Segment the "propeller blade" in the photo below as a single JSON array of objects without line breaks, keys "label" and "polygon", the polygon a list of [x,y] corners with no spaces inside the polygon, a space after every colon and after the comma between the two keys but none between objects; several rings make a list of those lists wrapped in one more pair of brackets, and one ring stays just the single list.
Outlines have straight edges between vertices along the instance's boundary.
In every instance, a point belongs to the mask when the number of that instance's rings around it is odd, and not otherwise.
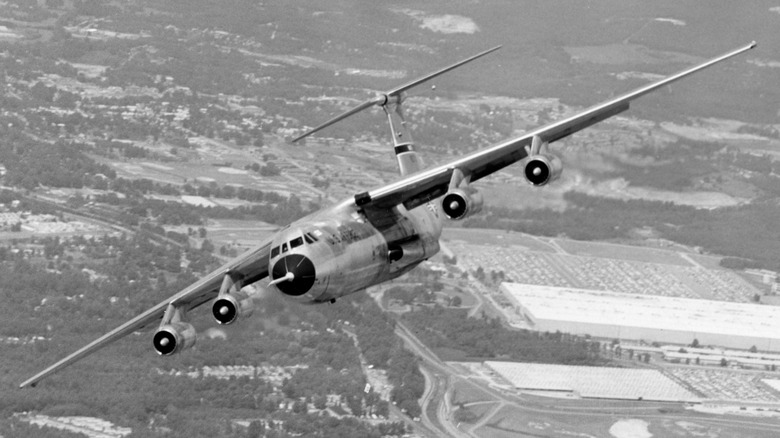
[{"label": "propeller blade", "polygon": [[503,46],[499,45],[463,60],[425,76],[417,79],[385,93],[386,96],[390,97],[398,95],[403,92],[427,81],[438,76],[479,58],[500,49]]},{"label": "propeller blade", "polygon": [[295,142],[342,120],[348,117],[375,105],[385,105],[388,101],[390,97],[395,97],[408,90],[429,80],[488,54],[503,47],[499,45],[460,61],[456,63],[420,78],[382,94],[375,98],[367,101],[327,121],[312,129],[293,139],[292,142]]},{"label": "propeller blade", "polygon": [[292,142],[296,142],[301,139],[306,137],[342,120],[363,110],[375,105],[384,103],[386,99],[384,95],[379,97],[365,102],[323,123],[316,127],[293,139]]}]

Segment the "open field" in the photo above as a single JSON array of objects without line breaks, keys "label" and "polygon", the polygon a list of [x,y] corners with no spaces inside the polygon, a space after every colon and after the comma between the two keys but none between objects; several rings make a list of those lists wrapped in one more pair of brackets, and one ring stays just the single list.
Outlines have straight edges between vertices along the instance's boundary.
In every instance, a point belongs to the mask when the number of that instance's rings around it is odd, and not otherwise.
[{"label": "open field", "polygon": [[457,379],[453,385],[451,399],[452,405],[464,405],[482,402],[487,402],[492,401],[492,397],[487,393],[477,389],[472,385],[467,385]]},{"label": "open field", "polygon": [[257,221],[223,220],[210,220],[207,226],[208,232],[207,237],[215,243],[232,243],[244,246],[250,246],[258,244],[279,228],[278,226]]}]

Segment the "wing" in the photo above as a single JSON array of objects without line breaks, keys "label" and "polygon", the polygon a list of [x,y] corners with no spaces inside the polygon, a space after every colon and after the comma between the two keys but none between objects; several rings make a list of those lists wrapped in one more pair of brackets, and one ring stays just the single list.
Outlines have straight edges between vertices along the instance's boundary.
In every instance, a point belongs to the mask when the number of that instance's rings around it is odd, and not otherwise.
[{"label": "wing", "polygon": [[384,209],[403,204],[409,209],[436,198],[447,192],[453,172],[458,169],[465,175],[470,175],[472,182],[495,172],[528,156],[526,148],[530,146],[534,138],[538,137],[541,141],[551,143],[608,118],[627,110],[631,101],[689,75],[755,47],[757,43],[753,42],[747,45],[620,96],[587,109],[575,115],[469,155],[446,164],[417,173],[393,183],[355,196],[357,205]]},{"label": "wing", "polygon": [[150,324],[159,322],[169,304],[173,304],[177,307],[190,310],[216,297],[227,271],[241,279],[244,285],[250,284],[267,276],[270,245],[269,241],[235,258],[183,290],[132,319],[61,360],[20,384],[20,388],[28,386],[35,386],[39,381],[48,376],[117,340]]}]

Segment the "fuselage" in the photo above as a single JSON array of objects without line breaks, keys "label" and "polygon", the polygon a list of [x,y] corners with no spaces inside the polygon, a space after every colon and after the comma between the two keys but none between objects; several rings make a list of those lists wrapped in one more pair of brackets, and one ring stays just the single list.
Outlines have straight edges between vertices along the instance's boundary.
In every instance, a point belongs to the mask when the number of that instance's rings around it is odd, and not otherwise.
[{"label": "fuselage", "polygon": [[355,205],[354,199],[350,198],[294,222],[277,233],[273,240],[269,261],[269,271],[273,286],[285,295],[302,301],[317,302],[327,302],[399,276],[439,252],[439,240],[442,229],[442,218],[437,204],[432,202],[408,211],[401,205],[390,210],[367,211]]}]

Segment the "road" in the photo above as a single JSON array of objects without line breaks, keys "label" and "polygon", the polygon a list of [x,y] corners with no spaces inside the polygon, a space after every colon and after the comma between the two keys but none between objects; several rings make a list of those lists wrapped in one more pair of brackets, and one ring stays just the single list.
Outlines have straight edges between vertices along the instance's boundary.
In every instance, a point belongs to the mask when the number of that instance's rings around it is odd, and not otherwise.
[{"label": "road", "polygon": [[[423,416],[420,422],[437,437],[480,437],[480,429],[492,421],[496,421],[495,415],[507,407],[527,414],[529,418],[554,416],[570,421],[579,417],[584,419],[603,418],[606,424],[627,417],[651,421],[655,424],[686,421],[715,428],[729,427],[747,436],[756,436],[757,432],[770,437],[778,430],[778,420],[756,419],[742,419],[731,417],[721,417],[684,411],[661,413],[659,409],[679,409],[681,405],[672,403],[626,402],[625,406],[617,406],[613,403],[578,406],[551,398],[530,397],[519,393],[502,391],[442,361],[426,346],[416,336],[403,322],[397,321],[395,333],[413,353],[422,359],[421,370],[426,382],[426,388],[421,400]],[[489,395],[490,400],[483,402],[495,404],[473,424],[458,424],[451,404],[452,390],[456,382],[460,389],[472,387],[474,391]]]}]

